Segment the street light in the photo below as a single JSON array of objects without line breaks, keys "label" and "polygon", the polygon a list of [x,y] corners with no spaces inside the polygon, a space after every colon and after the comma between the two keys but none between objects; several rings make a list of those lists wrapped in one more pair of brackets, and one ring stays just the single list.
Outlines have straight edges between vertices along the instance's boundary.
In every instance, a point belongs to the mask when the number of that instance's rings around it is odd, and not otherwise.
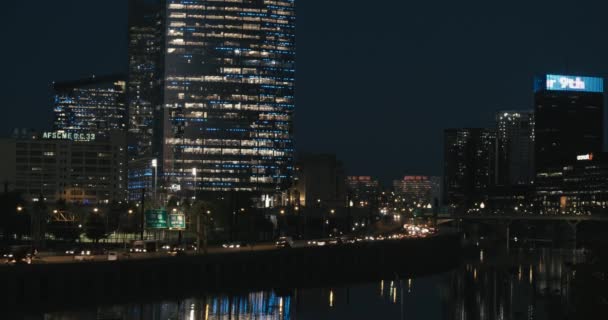
[{"label": "street light", "polygon": [[196,182],[197,174],[197,168],[193,167],[195,168],[192,168],[192,174],[194,177],[194,195],[193,199],[196,200],[197,181]]},{"label": "street light", "polygon": [[156,158],[151,160],[151,165],[154,169],[154,180],[153,191],[153,203],[156,204],[157,178],[157,168],[158,162]]},{"label": "street light", "polygon": [[16,210],[18,211],[16,212],[20,212],[23,211],[23,207],[21,206],[17,206]]},{"label": "street light", "polygon": [[98,208],[94,208],[93,210],[96,214],[98,212]]}]

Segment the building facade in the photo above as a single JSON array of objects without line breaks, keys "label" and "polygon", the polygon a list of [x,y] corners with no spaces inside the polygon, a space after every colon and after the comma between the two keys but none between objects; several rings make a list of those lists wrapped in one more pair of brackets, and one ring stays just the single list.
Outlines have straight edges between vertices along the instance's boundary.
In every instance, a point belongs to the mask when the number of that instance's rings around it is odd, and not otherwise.
[{"label": "building facade", "polygon": [[542,214],[565,214],[582,215],[597,214],[606,210],[606,182],[608,178],[608,167],[606,157],[603,153],[604,133],[604,93],[603,78],[578,76],[546,75],[537,78],[535,82],[536,144],[535,148],[536,166],[535,186],[536,190],[535,207]]},{"label": "building facade", "polygon": [[55,82],[53,86],[55,91],[54,102],[54,130],[75,133],[94,134],[100,137],[108,137],[111,131],[120,130],[127,130],[127,111],[125,94],[126,84],[124,76],[116,75],[93,77],[75,81],[63,82]]},{"label": "building facade", "polygon": [[542,215],[581,215],[606,214],[608,205],[608,154],[602,153],[575,156],[569,165],[556,167],[550,170],[551,174],[542,173],[537,176],[536,193],[536,206]]},{"label": "building facade", "polygon": [[409,206],[419,204],[427,206],[428,204],[435,205],[435,199],[440,202],[440,190],[441,178],[439,177],[425,176],[405,176],[402,180],[393,180],[393,189],[394,193],[400,196]]},{"label": "building facade", "polygon": [[534,111],[501,111],[496,114],[497,138],[497,149],[496,184],[505,186],[526,185],[533,183],[535,174],[534,167],[534,143],[535,139],[534,124]]},{"label": "building facade", "polygon": [[448,129],[444,131],[444,204],[448,205],[452,210],[465,210],[477,206],[486,199],[487,189],[494,184],[495,169],[496,131],[492,129],[478,128],[464,128],[462,129]]},{"label": "building facade", "polygon": [[604,99],[602,78],[554,75],[546,75],[535,79],[535,134],[536,138],[535,147],[535,160],[537,173],[546,173],[547,169],[569,164],[578,155],[601,152],[603,147],[603,111]]},{"label": "building facade", "polygon": [[378,196],[381,191],[381,187],[378,180],[370,176],[348,176],[346,180],[348,191],[348,198],[349,206],[352,201],[352,206],[357,207],[364,207],[377,206]]},{"label": "building facade", "polygon": [[128,68],[128,78],[127,89],[129,124],[129,154],[131,159],[152,158],[160,155],[160,142],[162,134],[160,125],[162,101],[162,94],[164,35],[162,1],[138,0],[129,0],[129,24],[128,35],[129,39],[128,50],[129,55]]},{"label": "building facade", "polygon": [[304,154],[298,158],[296,169],[296,175],[294,184],[291,192],[294,205],[305,207],[324,207],[341,208],[346,207],[347,190],[345,170],[341,161],[337,160],[335,155],[329,154]]},{"label": "building facade", "polygon": [[0,179],[8,189],[22,193],[26,199],[51,203],[61,199],[74,204],[105,204],[115,201],[125,201],[127,196],[126,192],[127,174],[126,135],[121,130],[111,132],[105,137],[99,137],[94,134],[74,134],[65,132],[31,133],[0,139],[0,148],[5,153],[0,164]]},{"label": "building facade", "polygon": [[[162,106],[155,112],[139,112],[149,118],[151,113],[155,123],[151,135],[152,156],[158,158],[158,167],[162,188],[171,194],[168,186],[178,185],[181,195],[193,194],[195,190],[204,191],[249,191],[267,193],[286,190],[293,177],[293,115],[295,103],[295,0],[222,2],[201,0],[165,0],[161,9],[162,33],[161,66],[152,69],[162,70],[161,88]],[[131,132],[140,132],[144,129],[150,129],[149,121],[136,119],[132,116]],[[136,136],[136,144],[149,144]],[[137,107],[132,105],[131,114],[137,113]]]}]

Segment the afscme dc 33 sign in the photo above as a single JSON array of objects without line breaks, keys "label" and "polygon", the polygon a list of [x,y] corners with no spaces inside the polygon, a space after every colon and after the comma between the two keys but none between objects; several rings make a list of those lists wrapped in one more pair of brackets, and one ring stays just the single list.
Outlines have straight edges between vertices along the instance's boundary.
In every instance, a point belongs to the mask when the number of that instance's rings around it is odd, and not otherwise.
[{"label": "afscme dc 33 sign", "polygon": [[602,93],[604,90],[603,78],[579,76],[555,75],[549,74],[537,80],[535,91],[543,90],[554,91],[572,91],[583,92]]}]

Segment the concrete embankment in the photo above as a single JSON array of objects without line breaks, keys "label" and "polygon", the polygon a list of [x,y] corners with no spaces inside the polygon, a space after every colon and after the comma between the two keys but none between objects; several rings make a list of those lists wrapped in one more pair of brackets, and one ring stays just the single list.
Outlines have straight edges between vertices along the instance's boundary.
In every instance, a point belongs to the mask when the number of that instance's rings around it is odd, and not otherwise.
[{"label": "concrete embankment", "polygon": [[194,296],[207,292],[227,292],[244,290],[301,288],[410,277],[447,271],[458,264],[462,253],[458,234],[445,234],[429,238],[359,243],[351,245],[229,253],[154,259],[60,264],[13,266],[0,268],[0,279],[5,293],[0,302],[1,310],[32,310],[49,311],[88,305],[106,305],[146,301],[167,300]]}]

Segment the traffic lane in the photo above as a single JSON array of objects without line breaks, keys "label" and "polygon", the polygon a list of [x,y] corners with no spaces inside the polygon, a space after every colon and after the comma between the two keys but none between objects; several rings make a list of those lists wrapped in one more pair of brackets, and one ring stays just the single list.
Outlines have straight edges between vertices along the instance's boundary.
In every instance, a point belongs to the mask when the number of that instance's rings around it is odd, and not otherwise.
[{"label": "traffic lane", "polygon": [[[81,263],[89,261],[99,262],[104,261],[110,261],[107,254],[101,255],[93,255],[81,257],[72,255],[47,256],[35,258],[32,263],[36,264],[43,263]],[[214,254],[236,252],[243,252],[252,251],[250,252],[277,250],[278,249],[274,242],[267,242],[248,245],[238,248],[225,248],[221,246],[211,246],[207,249],[208,254]],[[176,255],[166,251],[143,253],[130,253],[120,250],[116,250],[117,256],[117,260],[144,259],[149,259],[167,257],[174,257]],[[302,244],[297,247],[316,247],[321,246],[314,244]],[[199,253],[195,251],[186,251],[185,255],[197,255]],[[316,239],[314,243],[327,239]],[[202,249],[200,253],[201,254],[203,253]]]}]

